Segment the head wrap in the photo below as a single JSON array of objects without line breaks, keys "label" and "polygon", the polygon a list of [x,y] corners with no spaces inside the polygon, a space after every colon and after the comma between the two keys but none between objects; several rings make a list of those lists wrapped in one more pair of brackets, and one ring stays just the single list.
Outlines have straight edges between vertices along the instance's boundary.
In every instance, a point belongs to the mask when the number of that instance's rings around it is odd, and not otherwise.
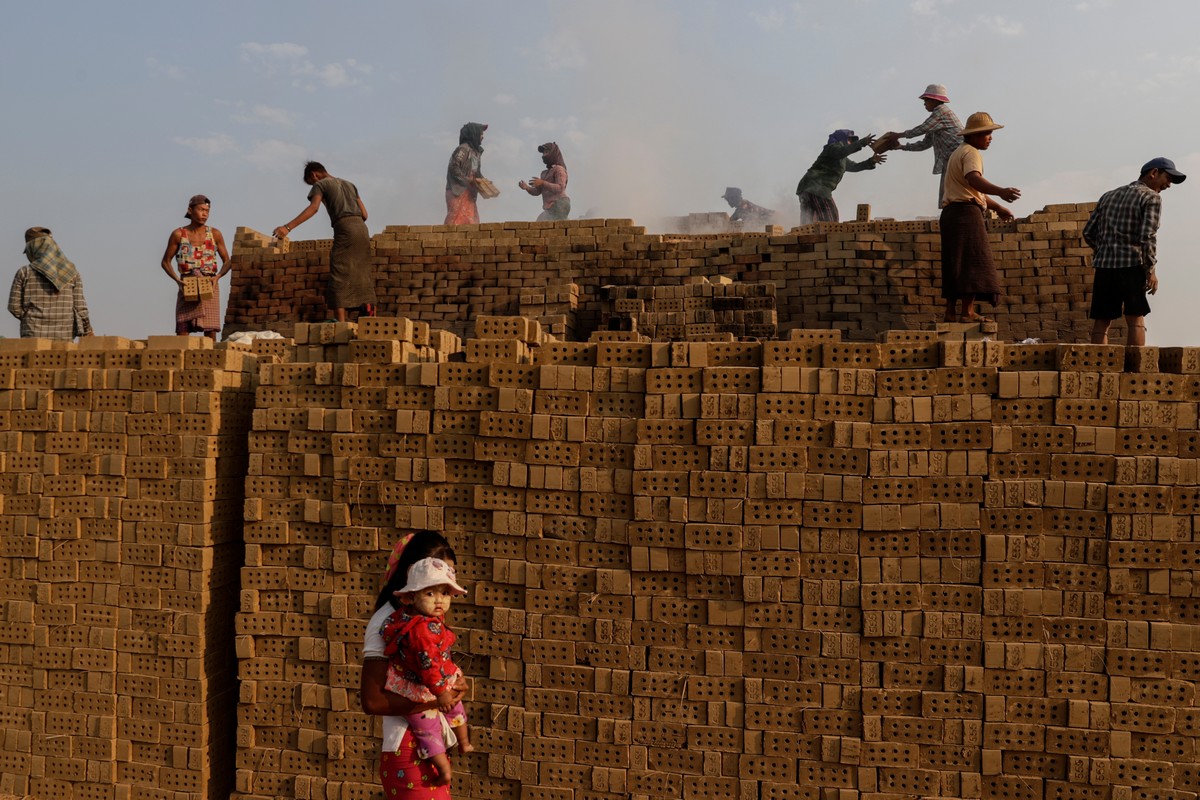
[{"label": "head wrap", "polygon": [[400,537],[396,543],[388,559],[385,575],[385,584],[391,579],[399,565],[400,560],[404,549],[414,536],[416,532],[409,532]]},{"label": "head wrap", "polygon": [[549,142],[538,146],[538,151],[543,154],[543,160],[547,167],[555,165],[561,166],[565,168],[565,163],[558,145],[554,142]]},{"label": "head wrap", "polygon": [[742,190],[737,187],[727,187],[722,197],[724,199],[730,204],[735,205],[742,201]]},{"label": "head wrap", "polygon": [[470,122],[463,125],[460,131],[459,144],[467,144],[477,151],[482,152],[482,136],[484,131],[488,128],[487,124]]},{"label": "head wrap", "polygon": [[852,137],[854,137],[854,131],[849,129],[839,129],[830,134],[827,141],[827,145],[836,143],[841,144],[849,143]]},{"label": "head wrap", "polygon": [[185,218],[191,219],[191,209],[200,204],[211,205],[209,198],[201,194],[196,194],[189,201]]},{"label": "head wrap", "polygon": [[26,233],[27,242],[24,251],[32,268],[44,277],[54,286],[56,291],[61,291],[78,277],[78,272],[74,264],[68,260],[50,234],[50,230],[43,228],[31,228]]}]

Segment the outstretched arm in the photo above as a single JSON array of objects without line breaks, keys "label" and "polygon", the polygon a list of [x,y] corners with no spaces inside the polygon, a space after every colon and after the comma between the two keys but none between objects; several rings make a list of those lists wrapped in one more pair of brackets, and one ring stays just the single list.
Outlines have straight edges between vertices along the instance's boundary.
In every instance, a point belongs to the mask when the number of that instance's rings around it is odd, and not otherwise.
[{"label": "outstretched arm", "polygon": [[278,227],[274,229],[273,234],[276,238],[284,238],[288,236],[292,230],[302,224],[316,214],[320,206],[322,199],[322,195],[318,193],[313,196],[308,206],[287,224]]}]

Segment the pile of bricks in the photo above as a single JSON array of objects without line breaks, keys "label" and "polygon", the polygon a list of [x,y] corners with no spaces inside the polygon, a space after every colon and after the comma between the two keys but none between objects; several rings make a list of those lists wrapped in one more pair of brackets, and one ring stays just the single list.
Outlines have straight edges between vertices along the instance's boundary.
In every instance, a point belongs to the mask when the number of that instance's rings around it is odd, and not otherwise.
[{"label": "pile of bricks", "polygon": [[533,288],[521,293],[519,303],[519,316],[535,319],[547,333],[561,340],[574,340],[577,336],[576,312],[579,306],[580,292],[579,285],[572,283],[553,282],[542,288]]},{"label": "pile of bricks", "polygon": [[[775,285],[779,329],[837,329],[850,340],[871,341],[888,329],[924,329],[944,315],[940,288],[940,239],[937,220],[869,220],[804,226],[788,232],[738,232],[709,235],[649,235],[630,220],[569,220],[543,223],[512,222],[466,226],[390,226],[372,239],[380,314],[415,318],[466,337],[476,317],[487,315],[542,315],[521,306],[544,287],[576,284],[575,299],[546,301],[561,306],[547,315],[574,315],[575,331],[547,329],[559,338],[586,339],[603,325],[604,286],[672,287],[696,277]],[[1094,204],[1057,204],[1015,221],[990,223],[990,236],[1005,297],[996,310],[1000,338],[1012,341],[1087,342],[1091,325],[1086,316],[1091,287],[1090,250],[1082,243],[1081,230]],[[235,263],[224,331],[274,329],[290,337],[294,321],[324,320],[323,286],[327,271],[329,242],[291,242],[289,247],[243,227],[234,241]],[[1122,322],[1111,341],[1122,341]]]},{"label": "pile of bricks", "polygon": [[602,313],[602,322],[608,329],[638,331],[653,341],[771,339],[776,338],[778,331],[774,283],[736,283],[728,279],[709,280],[700,278],[678,286],[604,286],[604,297],[612,305]]},{"label": "pile of bricks", "polygon": [[1117,800],[1194,797],[1200,789],[1196,577],[1200,572],[1200,349],[1038,344],[982,341],[969,329],[889,332],[875,342],[846,341],[839,330],[795,330],[784,342],[559,342],[531,318],[479,317],[469,343],[396,317],[296,327],[298,338],[215,348],[206,338],[154,337],[144,343],[94,337],[67,347],[33,339],[0,344],[0,796],[67,798],[378,800],[379,722],[359,711],[360,649],[388,552],[401,530],[432,527],[451,538],[468,596],[450,612],[472,689],[475,753],[456,757],[454,796],[474,800],[714,800],[728,798],[887,800],[903,797]]},{"label": "pile of bricks", "polygon": [[551,341],[528,319],[482,319],[464,363],[392,364],[380,373],[349,363],[266,369],[251,458],[263,467],[262,500],[248,502],[248,556],[239,626],[243,684],[239,786],[243,797],[376,798],[377,731],[356,707],[360,647],[387,551],[401,529],[430,527],[451,538],[469,595],[450,612],[473,688],[476,753],[456,759],[456,797],[570,800],[765,798],[1027,797],[1138,798],[1186,796],[1197,784],[1190,764],[1197,672],[1191,650],[1195,504],[1200,482],[1200,350],[1145,350],[1125,373],[1123,347],[1006,344],[924,332],[895,332],[877,343],[846,342],[837,331],[798,331],[787,342],[579,343]]},{"label": "pile of bricks", "polygon": [[91,336],[76,345],[37,340],[0,340],[0,717],[0,795],[108,800],[125,797],[202,798],[225,796],[233,787],[236,673],[231,634],[242,557],[240,520],[256,357],[234,347],[213,348],[208,338],[152,337],[145,343]]}]

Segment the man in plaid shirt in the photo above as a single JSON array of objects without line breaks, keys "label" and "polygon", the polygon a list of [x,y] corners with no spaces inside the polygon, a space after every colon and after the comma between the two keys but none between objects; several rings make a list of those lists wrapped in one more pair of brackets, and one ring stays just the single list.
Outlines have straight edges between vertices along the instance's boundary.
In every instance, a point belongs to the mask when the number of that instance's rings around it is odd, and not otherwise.
[{"label": "man in plaid shirt", "polygon": [[[943,177],[949,157],[964,142],[961,133],[963,127],[957,116],[950,108],[948,94],[945,86],[931,83],[919,97],[930,114],[925,121],[913,128],[902,132],[888,132],[880,138],[875,148],[877,152],[895,149],[910,151],[922,151],[932,147],[934,151],[933,173]],[[939,182],[938,208],[943,205],[944,177]],[[913,139],[922,137],[917,141],[899,145],[899,139]]]},{"label": "man in plaid shirt", "polygon": [[1094,251],[1095,280],[1089,317],[1094,320],[1090,341],[1095,344],[1107,344],[1109,327],[1114,320],[1124,315],[1128,328],[1127,346],[1145,346],[1144,316],[1151,312],[1146,295],[1157,292],[1158,280],[1155,273],[1156,257],[1156,237],[1162,205],[1161,191],[1186,179],[1170,159],[1158,157],[1145,164],[1137,181],[1105,193],[1083,229],[1083,238]]},{"label": "man in plaid shirt", "polygon": [[71,341],[77,336],[88,336],[93,332],[83,291],[83,282],[75,266],[63,253],[47,228],[35,227],[27,230],[25,236],[26,244],[25,253],[30,262],[18,270],[12,283],[8,305],[9,312],[20,320],[20,334],[22,338],[33,337]]}]

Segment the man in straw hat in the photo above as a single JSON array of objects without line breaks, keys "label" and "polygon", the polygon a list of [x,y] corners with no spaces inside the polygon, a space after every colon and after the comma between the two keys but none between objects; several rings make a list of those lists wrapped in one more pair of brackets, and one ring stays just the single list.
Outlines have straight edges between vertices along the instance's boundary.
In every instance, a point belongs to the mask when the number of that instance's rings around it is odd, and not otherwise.
[{"label": "man in straw hat", "polygon": [[1169,158],[1157,157],[1143,165],[1139,180],[1107,192],[1100,199],[1082,232],[1083,238],[1094,251],[1093,265],[1095,272],[1092,303],[1089,316],[1094,321],[1090,342],[1107,345],[1109,325],[1123,314],[1128,327],[1127,346],[1143,346],[1145,342],[1144,317],[1151,312],[1146,295],[1156,293],[1158,286],[1156,272],[1156,238],[1162,203],[1161,192],[1175,184],[1182,183],[1186,178]]},{"label": "man in straw hat", "polygon": [[84,295],[82,279],[74,264],[65,257],[48,228],[34,227],[25,232],[25,253],[29,263],[18,270],[11,286],[8,308],[11,314],[20,320],[20,337],[44,338],[71,341],[77,336],[92,335],[92,328]]},{"label": "man in straw hat", "polygon": [[[875,147],[877,152],[895,149],[910,151],[922,151],[932,147],[934,151],[933,174],[943,175],[948,158],[962,143],[961,122],[948,105],[949,101],[946,86],[931,83],[919,97],[930,114],[925,121],[913,128],[902,132],[889,132],[883,135]],[[919,141],[899,145],[899,139],[911,139],[921,137]],[[943,184],[939,181],[939,207],[943,198]]]},{"label": "man in straw hat", "polygon": [[976,300],[984,300],[995,306],[999,299],[1000,286],[988,239],[985,217],[988,210],[994,211],[1003,219],[1012,219],[1012,213],[989,196],[994,195],[1013,203],[1021,194],[1015,187],[1000,187],[983,178],[982,151],[989,148],[993,131],[1003,128],[985,112],[976,112],[969,117],[962,133],[964,142],[948,159],[944,179],[944,195],[940,226],[942,250],[942,295],[945,300],[945,322],[990,322],[975,310]]}]

